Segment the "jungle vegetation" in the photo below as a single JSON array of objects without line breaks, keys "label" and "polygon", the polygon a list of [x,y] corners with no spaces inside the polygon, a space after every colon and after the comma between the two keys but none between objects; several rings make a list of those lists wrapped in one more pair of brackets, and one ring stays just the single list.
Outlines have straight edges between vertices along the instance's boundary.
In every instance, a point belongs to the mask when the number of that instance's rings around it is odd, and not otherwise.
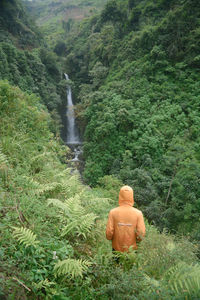
[{"label": "jungle vegetation", "polygon": [[119,1],[113,0],[108,2],[101,13],[81,23],[78,33],[73,32],[69,38],[66,65],[68,72],[77,85],[76,93],[79,103],[77,107],[77,116],[84,134],[84,152],[85,162],[84,178],[87,183],[93,186],[97,184],[99,179],[106,175],[112,175],[127,184],[134,187],[138,203],[143,209],[147,218],[161,229],[166,228],[173,232],[190,233],[195,239],[199,239],[200,171],[199,140],[199,118],[200,54],[199,33],[200,11],[199,2],[191,0],[161,1]]},{"label": "jungle vegetation", "polygon": [[61,0],[57,1],[53,0],[37,0],[33,1],[23,0],[23,2],[28,11],[32,16],[44,34],[45,38],[48,42],[51,47],[55,47],[58,43],[64,45],[69,33],[74,25],[82,20],[87,17],[93,15],[103,8],[107,0],[91,0],[87,1],[83,0]]},{"label": "jungle vegetation", "polygon": [[112,255],[110,242],[105,240],[105,227],[108,213],[111,208],[117,204],[117,195],[123,182],[110,176],[106,176],[99,181],[99,185],[92,189],[81,182],[79,173],[66,167],[67,148],[59,142],[49,128],[52,121],[46,108],[34,94],[29,95],[23,92],[17,87],[10,86],[7,81],[0,81],[0,126],[1,130],[0,153],[0,215],[1,219],[0,228],[1,233],[0,246],[0,299],[64,299],[147,299],[198,299],[200,283],[200,267],[198,257],[198,243],[189,241],[188,237],[171,235],[164,230],[161,234],[156,227],[146,223],[147,235],[140,245],[138,250],[119,255],[120,261],[117,265]]},{"label": "jungle vegetation", "polygon": [[24,92],[33,93],[40,97],[42,103],[45,104],[55,121],[54,132],[58,132],[61,124],[59,114],[66,102],[66,83],[63,76],[62,62],[46,43],[44,38],[31,16],[28,15],[20,0],[14,0],[10,1],[1,1],[0,6],[0,79],[7,79],[11,84],[19,86]]},{"label": "jungle vegetation", "polygon": [[[78,23],[74,23],[65,35],[54,35],[53,42],[49,44],[50,36],[44,36],[26,11],[20,0],[4,1],[0,3],[0,162],[0,299],[50,299],[69,300],[118,299],[145,300],[154,299],[170,300],[200,299],[199,233],[200,201],[199,102],[199,46],[199,2],[194,0],[157,1],[149,0],[109,0],[102,11],[98,12]],[[109,210],[117,205],[119,189],[124,184],[130,185],[135,191],[135,205],[144,211],[147,233],[137,251],[120,254],[118,265],[113,258],[110,242],[105,239],[105,227]],[[68,164],[69,150],[59,138],[59,113],[65,103],[66,83],[63,79],[63,72],[68,73],[73,82],[73,91],[76,102],[76,115],[84,140],[84,150],[85,168],[82,176]],[[58,48],[61,36],[65,47]],[[56,25],[54,31],[60,33],[60,27]],[[86,1],[94,6],[96,1]]]}]

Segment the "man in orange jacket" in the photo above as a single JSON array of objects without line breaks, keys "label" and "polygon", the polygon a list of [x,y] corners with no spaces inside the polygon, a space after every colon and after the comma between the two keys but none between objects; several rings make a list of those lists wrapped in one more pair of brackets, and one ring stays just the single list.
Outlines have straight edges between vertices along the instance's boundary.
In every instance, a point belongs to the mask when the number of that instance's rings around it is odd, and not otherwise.
[{"label": "man in orange jacket", "polygon": [[145,226],[142,212],[136,208],[132,207],[134,203],[133,191],[131,187],[127,186],[123,186],[120,190],[119,197],[119,207],[112,209],[109,213],[107,225],[106,230],[106,237],[108,240],[112,240],[112,246],[113,250],[123,252],[128,251],[130,247],[137,250],[137,246],[136,242],[141,240],[145,235]]}]

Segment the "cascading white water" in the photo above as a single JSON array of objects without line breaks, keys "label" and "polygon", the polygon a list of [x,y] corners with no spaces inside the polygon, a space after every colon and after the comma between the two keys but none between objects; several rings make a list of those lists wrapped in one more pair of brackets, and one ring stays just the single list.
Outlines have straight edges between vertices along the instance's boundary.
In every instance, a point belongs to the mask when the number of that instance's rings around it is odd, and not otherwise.
[{"label": "cascading white water", "polygon": [[[79,136],[78,130],[76,126],[75,119],[74,111],[74,107],[72,99],[72,93],[71,88],[68,84],[67,91],[67,108],[66,112],[67,130],[66,144],[70,147],[74,155],[74,158],[70,161],[81,163],[80,159],[79,161],[79,157],[82,153],[81,143],[82,145],[82,143]],[[69,77],[66,73],[64,74],[67,81],[69,80]]]},{"label": "cascading white water", "polygon": [[[81,142],[79,136],[78,131],[76,127],[75,120],[74,111],[74,107],[72,99],[72,95],[71,88],[72,87],[68,86],[67,91],[67,109],[66,113],[67,119],[67,138],[66,143],[69,144],[75,145],[76,144],[80,144]],[[67,74],[65,74],[64,73],[66,80],[69,80],[69,78]]]},{"label": "cascading white water", "polygon": [[72,162],[76,162],[80,161],[79,158],[80,154],[82,154],[82,149],[80,145],[78,147],[74,148],[74,159],[73,157]]}]

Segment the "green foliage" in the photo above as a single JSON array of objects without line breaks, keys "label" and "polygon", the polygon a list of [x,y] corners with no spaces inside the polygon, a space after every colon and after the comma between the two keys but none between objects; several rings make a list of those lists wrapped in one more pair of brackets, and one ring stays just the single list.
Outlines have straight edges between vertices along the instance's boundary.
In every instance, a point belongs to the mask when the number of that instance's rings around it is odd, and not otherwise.
[{"label": "green foliage", "polygon": [[[1,263],[0,296],[22,299],[119,299],[161,299],[166,300],[199,298],[199,277],[198,242],[189,242],[185,234],[190,234],[189,238],[199,238],[199,102],[199,74],[197,69],[199,65],[199,13],[197,1],[117,1],[109,1],[102,13],[86,20],[75,28],[69,23],[57,34],[57,28],[52,34],[53,39],[51,43],[55,47],[57,40],[63,40],[67,47],[66,60],[62,59],[63,66],[75,82],[75,95],[80,91],[76,87],[82,83],[77,111],[80,124],[85,125],[84,152],[85,163],[84,180],[97,187],[93,189],[82,184],[79,175],[66,167],[65,160],[68,151],[51,132],[49,128],[54,126],[47,111],[36,96],[22,93],[18,88],[12,87],[6,82],[0,82],[0,192],[1,244],[0,257]],[[29,93],[33,92],[40,95],[51,111],[62,105],[59,95],[65,95],[65,84],[62,78],[56,55],[44,47],[30,51],[21,51],[10,43],[3,33],[0,37],[3,41],[0,48],[0,75]],[[121,254],[118,263],[112,253],[110,242],[105,239],[105,227],[109,210],[118,203],[117,197],[122,182],[134,187],[136,205],[140,206],[150,221],[163,228],[181,232],[185,236],[177,237],[156,229],[146,223],[147,233],[138,250]],[[12,21],[21,9],[13,11]],[[24,26],[22,21],[16,30]],[[11,227],[16,228],[13,235]]]},{"label": "green foliage", "polygon": [[167,271],[164,277],[164,281],[168,279],[167,283],[177,295],[184,294],[184,296],[193,297],[199,297],[200,293],[200,270],[199,265],[188,265],[182,262],[179,263],[179,264],[174,267],[174,266]]},{"label": "green foliage", "polygon": [[[60,126],[60,118],[58,114],[66,102],[66,94],[62,94],[62,98],[61,98],[59,85],[62,80],[62,71],[57,57],[53,51],[47,50],[48,48],[41,39],[41,34],[30,18],[26,13],[20,0],[14,0],[10,2],[2,1],[0,5],[0,20],[2,37],[0,36],[1,41],[0,50],[0,79],[7,79],[12,84],[19,86],[24,91],[37,94],[41,98],[41,102],[47,106],[50,111],[52,111],[52,115],[54,118],[54,133],[58,133]],[[37,49],[34,47],[40,47],[41,47]]]},{"label": "green foliage", "polygon": [[87,272],[89,267],[91,264],[89,261],[83,260],[67,259],[63,261],[59,261],[58,264],[57,262],[54,268],[54,273],[55,271],[56,276],[66,275],[73,279],[77,277],[83,277],[83,273]]},{"label": "green foliage", "polygon": [[85,127],[84,134],[84,152],[85,166],[83,174],[85,182],[94,187],[106,175],[111,175],[119,179],[125,184],[132,186],[135,191],[137,205],[141,207],[149,221],[155,223],[161,230],[165,228],[182,233],[190,233],[193,238],[198,238],[199,208],[199,140],[198,133],[199,97],[198,93],[199,85],[198,57],[199,53],[199,44],[195,42],[199,35],[199,11],[192,11],[192,1],[117,1],[108,1],[101,14],[80,24],[78,32],[69,37],[71,47],[67,56],[66,66],[70,73],[70,77],[75,81],[76,85],[76,92],[80,90],[78,98],[80,102],[77,106],[77,114],[80,125]]},{"label": "green foliage", "polygon": [[94,221],[96,217],[97,216],[90,214],[86,214],[88,215],[82,215],[77,221],[74,217],[73,220],[63,228],[63,232],[62,234],[63,236],[67,235],[82,236],[85,238],[91,233],[91,229],[92,229],[94,225]]},{"label": "green foliage", "polygon": [[[191,264],[195,262],[196,258],[195,254],[196,250],[195,247],[186,240],[180,238],[178,241],[174,237],[169,235],[165,233],[160,234],[155,228],[149,228],[149,230],[147,226],[147,236],[141,244],[138,251],[138,264],[148,276],[152,277],[157,280],[159,280],[167,270],[180,262],[184,262],[187,264]],[[187,256],[185,254],[187,250],[191,255]]]},{"label": "green foliage", "polygon": [[7,157],[6,156],[2,151],[0,148],[0,169],[3,170],[7,169],[8,163]]},{"label": "green foliage", "polygon": [[101,14],[101,19],[103,23],[109,21],[117,22],[121,20],[122,15],[119,9],[118,10],[117,1],[115,0],[112,0],[108,1],[103,10]]},{"label": "green foliage", "polygon": [[[37,96],[24,94],[17,87],[12,87],[6,82],[0,82],[0,104],[1,110],[0,126],[1,130],[0,155],[1,159],[0,188],[1,203],[0,208],[1,224],[0,229],[3,233],[1,241],[1,272],[3,277],[2,294],[16,294],[16,298],[20,298],[21,285],[15,286],[16,282],[22,282],[39,296],[43,297],[45,292],[49,295],[62,295],[64,287],[58,284],[59,279],[54,280],[54,267],[59,260],[71,259],[74,263],[77,258],[82,272],[86,271],[86,260],[79,255],[74,257],[74,243],[84,244],[82,237],[87,234],[91,225],[94,232],[94,221],[96,217],[83,208],[79,200],[79,193],[84,189],[79,180],[79,176],[75,174],[72,177],[71,172],[62,161],[67,152],[67,148],[60,145],[59,141],[53,136],[48,127],[50,118],[44,107],[40,105]],[[64,227],[62,221],[63,215],[58,219],[58,214],[55,208],[45,206],[47,197],[64,198],[68,200],[71,221],[76,214],[76,209],[81,209],[77,213],[77,217],[85,210],[84,217],[92,217],[89,225],[83,222],[81,236],[79,231],[76,236],[76,240],[69,243],[66,239],[62,237],[60,228]],[[16,278],[15,284],[6,278],[8,273],[11,278]],[[76,194],[77,206],[72,205]],[[14,234],[8,228],[14,228]],[[40,244],[36,237],[36,235],[40,237]],[[6,177],[1,173],[6,171]]]},{"label": "green foliage", "polygon": [[52,204],[57,207],[61,209],[64,213],[64,215],[61,214],[60,218],[62,223],[64,227],[62,229],[62,236],[68,236],[81,237],[81,236],[85,238],[90,235],[94,226],[94,222],[97,217],[94,213],[87,214],[83,206],[81,205],[80,201],[80,197],[78,194],[76,197],[67,199],[65,202],[55,199],[49,199],[48,201],[48,205]]},{"label": "green foliage", "polygon": [[57,285],[56,284],[55,282],[52,282],[47,279],[43,280],[36,284],[36,283],[33,284],[34,288],[36,288],[38,290],[45,289],[45,290],[47,293],[50,292],[49,289],[50,288],[53,286]]},{"label": "green foliage", "polygon": [[[145,238],[141,243],[138,250],[127,253],[116,253],[111,260],[110,254],[104,244],[104,250],[99,244],[99,253],[97,254],[96,261],[100,260],[101,264],[98,265],[93,276],[99,280],[95,282],[97,298],[104,294],[105,299],[113,298],[118,299],[184,299],[184,297],[199,297],[198,285],[193,280],[195,277],[188,275],[194,273],[197,277],[196,281],[199,282],[199,264],[195,265],[196,260],[195,251],[195,247],[188,241],[184,238],[177,238],[165,233],[160,234],[155,228],[147,224],[147,234]],[[191,253],[188,256],[184,253]],[[119,259],[116,261],[116,254]],[[107,253],[105,258],[104,251]]]},{"label": "green foliage", "polygon": [[0,79],[7,79],[12,84],[18,85],[21,89],[29,93],[33,92],[41,97],[41,102],[47,106],[50,111],[56,110],[58,111],[62,106],[66,100],[66,95],[62,93],[62,100],[60,94],[60,82],[62,78],[61,73],[61,69],[57,61],[56,55],[52,52],[41,48],[40,51],[36,50],[30,51],[25,51],[19,50],[13,45],[9,43],[3,42],[0,47]]},{"label": "green foliage", "polygon": [[[43,33],[45,33],[45,39],[47,40],[48,44],[58,50],[59,56],[62,52],[61,47],[59,51],[57,47],[59,42],[67,38],[71,30],[73,30],[77,22],[78,24],[81,20],[94,14],[102,9],[107,0],[91,0],[87,1],[83,0],[62,0],[58,2],[51,0],[43,0],[31,1],[25,0],[24,3],[30,14],[35,18]],[[67,44],[67,49],[69,46]]]},{"label": "green foliage", "polygon": [[37,247],[37,246],[39,242],[36,238],[37,238],[36,236],[30,229],[22,227],[21,228],[13,227],[14,231],[13,234],[15,238],[19,241],[19,243],[24,245],[25,247],[25,248],[29,246]]},{"label": "green foliage", "polygon": [[41,35],[36,27],[33,22],[28,16],[25,11],[20,0],[13,0],[11,1],[1,1],[0,6],[0,15],[1,37],[4,33],[7,37],[7,40],[14,40],[17,36],[17,41],[16,41],[18,46],[23,48],[29,46],[38,46],[39,42],[41,42]]}]

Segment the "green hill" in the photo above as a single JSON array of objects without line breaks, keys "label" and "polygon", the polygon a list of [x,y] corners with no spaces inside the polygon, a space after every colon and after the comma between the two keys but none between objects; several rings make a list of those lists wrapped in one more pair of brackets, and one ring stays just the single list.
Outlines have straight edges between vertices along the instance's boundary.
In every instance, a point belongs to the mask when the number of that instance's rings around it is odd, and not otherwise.
[{"label": "green hill", "polygon": [[0,33],[0,79],[7,79],[12,84],[19,86],[24,91],[35,94],[40,97],[42,103],[46,105],[54,117],[55,123],[53,131],[58,131],[58,125],[60,118],[58,114],[66,102],[66,84],[64,79],[63,81],[63,72],[60,61],[55,53],[47,46],[41,33],[31,18],[27,13],[21,2],[17,0],[11,1],[1,1],[0,6],[0,24],[1,28]]},{"label": "green hill", "polygon": [[119,255],[119,265],[113,260],[111,246],[105,238],[105,229],[107,216],[110,208],[117,205],[117,196],[121,182],[108,176],[101,181],[101,187],[91,189],[81,183],[78,173],[66,168],[65,159],[67,149],[59,143],[49,129],[51,119],[45,107],[41,105],[38,98],[34,95],[26,95],[16,87],[12,87],[6,82],[0,81],[0,128],[1,132],[0,149],[0,215],[1,219],[0,230],[0,299],[8,299],[13,298],[17,300],[26,299],[120,299],[182,299],[189,298],[194,299],[199,297],[200,269],[197,256],[197,245],[191,243],[185,238],[174,237],[166,233],[159,233],[157,229],[147,224],[147,235],[138,250]]},{"label": "green hill", "polygon": [[108,0],[91,0],[87,1],[83,0],[47,0],[39,0],[31,1],[23,0],[24,3],[27,9],[30,13],[35,19],[37,23],[40,28],[45,34],[48,43],[54,46],[56,41],[66,39],[67,36],[72,26],[86,17],[90,16],[102,9],[105,4]]},{"label": "green hill", "polygon": [[[48,35],[44,37],[25,11],[21,1],[1,1],[0,8],[1,35],[0,54],[0,248],[0,299],[106,300],[110,299],[121,300],[133,299],[138,300],[175,300],[200,298],[199,229],[199,182],[200,178],[199,127],[200,123],[199,112],[199,32],[199,2],[194,0],[157,1],[145,0],[109,0],[102,10],[72,26],[68,19],[65,27],[61,28],[64,15],[59,11],[53,32],[46,19],[41,19]],[[138,250],[119,255],[119,264],[114,261],[110,242],[105,239],[105,228],[109,210],[117,205],[119,189],[124,184],[132,185],[135,195],[135,206],[141,208],[146,218],[147,237],[139,244]],[[62,72],[67,72],[73,81],[72,87],[76,102],[76,114],[84,139],[84,151],[85,167],[83,177],[68,165],[69,150],[60,140],[58,131],[57,112],[65,105],[66,83],[63,79]],[[63,1],[54,1],[55,6],[45,6],[47,1],[29,3],[29,7],[37,4],[36,17],[42,18],[50,13],[50,20],[55,18],[57,6],[64,5]],[[97,1],[76,1],[76,7],[93,7]]]},{"label": "green hill", "polygon": [[26,13],[21,3],[21,1],[15,0],[10,1],[2,0],[0,4],[0,41],[13,41],[18,47],[22,48],[29,47],[29,48],[33,47],[38,46],[41,41],[41,35],[34,24],[30,18]]},{"label": "green hill", "polygon": [[108,2],[99,16],[95,16],[82,23],[77,35],[73,31],[68,41],[69,46],[66,67],[71,77],[77,84],[77,94],[79,93],[79,104],[76,109],[80,124],[84,128],[84,155],[86,162],[84,177],[87,183],[94,185],[105,175],[113,175],[135,188],[138,202],[143,208],[148,219],[156,223],[159,227],[192,234],[195,238],[199,238],[199,176],[200,166],[198,129],[199,125],[199,57],[199,32],[200,9],[192,9],[199,6],[199,2],[190,0],[184,1],[117,1],[113,0]]}]

